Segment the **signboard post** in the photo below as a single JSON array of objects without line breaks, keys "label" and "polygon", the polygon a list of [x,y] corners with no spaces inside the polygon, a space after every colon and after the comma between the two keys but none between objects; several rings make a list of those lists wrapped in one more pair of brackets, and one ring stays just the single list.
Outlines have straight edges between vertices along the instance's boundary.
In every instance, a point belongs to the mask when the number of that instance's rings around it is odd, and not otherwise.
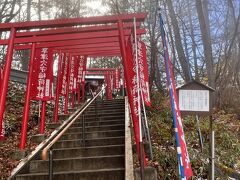
[{"label": "signboard post", "polygon": [[211,157],[211,172],[213,172],[209,175],[213,178],[214,178],[214,132],[212,128],[212,103],[213,99],[212,95],[215,90],[212,88],[201,83],[197,81],[194,80],[178,88],[177,89],[179,97],[179,107],[182,115],[195,115],[196,117],[197,129],[199,138],[199,142],[201,149],[202,152],[203,150],[203,141],[200,128],[199,125],[199,116],[209,116],[210,122],[210,127],[209,129],[210,137],[209,147],[211,147],[209,151],[209,157]]}]

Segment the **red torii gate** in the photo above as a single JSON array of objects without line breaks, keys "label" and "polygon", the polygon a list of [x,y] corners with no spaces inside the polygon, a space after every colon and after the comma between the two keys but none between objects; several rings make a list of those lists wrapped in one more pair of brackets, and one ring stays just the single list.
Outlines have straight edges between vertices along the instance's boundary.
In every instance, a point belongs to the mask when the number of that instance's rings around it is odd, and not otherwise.
[{"label": "red torii gate", "polygon": [[[31,84],[31,80],[33,72],[33,62],[36,48],[44,47],[53,47],[60,57],[58,64],[59,69],[61,69],[61,63],[62,53],[64,53],[64,59],[68,53],[68,58],[77,55],[83,56],[83,55],[96,57],[99,56],[121,56],[124,68],[124,76],[127,77],[129,76],[126,50],[126,40],[130,36],[134,28],[135,41],[136,43],[136,36],[145,33],[145,30],[139,28],[141,22],[145,20],[146,14],[144,13],[136,13],[136,14],[105,16],[81,18],[50,20],[30,22],[8,23],[4,23],[0,25],[0,31],[10,31],[9,39],[0,39],[0,45],[8,45],[3,77],[0,89],[2,90],[0,97],[0,130],[2,130],[2,121],[5,108],[5,104],[8,84],[12,60],[13,50],[30,49],[31,47],[31,53],[29,65],[29,72],[26,92],[22,128],[20,146],[21,151],[25,148],[30,101]],[[136,139],[141,137],[141,122],[139,117],[139,121],[134,130]],[[57,79],[55,115],[57,116],[59,92],[59,76]],[[139,158],[145,157],[142,155],[143,151],[142,141],[140,141],[140,146],[137,142]],[[23,32],[17,32],[20,30],[30,30],[34,29],[37,31]],[[44,123],[42,120],[40,129],[44,129]],[[129,79],[125,78],[129,85]],[[133,29],[133,19],[135,23]],[[46,30],[42,30],[45,28],[50,28]],[[68,92],[66,98],[68,101]],[[43,113],[42,117],[46,115]],[[114,43],[112,44],[106,44],[108,43]],[[142,166],[142,160],[141,162],[141,168]]]},{"label": "red torii gate", "polygon": [[[105,16],[81,18],[63,19],[28,22],[6,23],[0,24],[0,31],[10,31],[9,39],[0,39],[0,45],[8,45],[4,70],[1,86],[0,103],[0,131],[2,128],[2,121],[5,108],[6,97],[12,59],[13,50],[31,49],[31,53],[29,69],[29,74],[25,99],[22,129],[20,146],[20,150],[25,148],[27,126],[30,102],[30,87],[32,72],[32,67],[35,50],[36,48],[45,47],[53,47],[59,54],[63,52],[75,55],[102,56],[122,56],[124,66],[127,70],[126,60],[125,41],[131,33],[133,26],[133,18],[136,18],[137,34],[140,35],[145,33],[145,29],[139,29],[140,23],[145,20],[146,14],[144,13],[136,13],[136,14]],[[21,30],[30,30],[33,29],[37,29],[37,31],[23,32],[18,32]],[[41,30],[44,28],[52,28],[47,30]],[[106,24],[108,25],[101,25]]]}]

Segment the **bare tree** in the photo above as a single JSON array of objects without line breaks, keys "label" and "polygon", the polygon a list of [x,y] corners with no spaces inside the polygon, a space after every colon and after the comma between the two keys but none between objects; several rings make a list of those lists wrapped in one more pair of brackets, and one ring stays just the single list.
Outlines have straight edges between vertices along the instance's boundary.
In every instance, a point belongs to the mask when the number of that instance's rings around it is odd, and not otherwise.
[{"label": "bare tree", "polygon": [[[207,72],[208,78],[208,83],[211,87],[215,88],[215,75],[213,65],[213,59],[211,42],[210,27],[208,14],[207,5],[207,0],[203,0],[205,1],[205,5],[203,6],[202,0],[196,0],[196,7],[200,25],[201,34],[203,43],[204,55],[206,63]],[[205,16],[204,14],[205,11]]]},{"label": "bare tree", "polygon": [[190,80],[191,74],[190,76],[190,71],[188,67],[188,63],[185,55],[184,50],[182,43],[182,39],[180,34],[180,30],[178,24],[178,23],[175,12],[173,7],[172,0],[166,0],[167,5],[169,10],[169,14],[171,19],[171,21],[173,28],[175,42],[176,46],[176,50],[178,55],[178,57],[183,73],[183,75],[185,82],[189,82]]}]

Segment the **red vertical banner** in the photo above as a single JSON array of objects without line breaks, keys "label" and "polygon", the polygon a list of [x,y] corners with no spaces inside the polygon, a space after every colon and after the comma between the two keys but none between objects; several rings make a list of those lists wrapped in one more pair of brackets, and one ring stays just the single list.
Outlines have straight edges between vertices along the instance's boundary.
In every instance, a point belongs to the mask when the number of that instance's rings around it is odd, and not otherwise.
[{"label": "red vertical banner", "polygon": [[71,56],[70,63],[70,77],[69,86],[69,90],[74,92],[75,90],[76,92],[76,83],[75,70],[75,66],[77,66],[77,61],[76,56]]},{"label": "red vertical banner", "polygon": [[177,127],[179,135],[179,140],[182,158],[182,162],[184,166],[184,174],[186,177],[186,179],[189,179],[193,174],[190,162],[190,159],[188,154],[186,142],[184,133],[182,121],[179,105],[175,82],[170,59],[168,58],[169,69],[170,73],[170,80],[169,87],[172,91],[173,92],[173,96],[172,97],[174,102],[174,106],[176,118]]},{"label": "red vertical banner", "polygon": [[120,69],[115,69],[115,73],[114,77],[115,75],[114,82],[114,88],[116,89],[120,89]]},{"label": "red vertical banner", "polygon": [[37,50],[36,48],[33,66],[33,74],[32,78],[31,91],[30,95],[31,99],[46,101],[52,100],[53,96],[53,50],[50,48],[38,48]]},{"label": "red vertical banner", "polygon": [[123,69],[126,71],[128,71],[127,74],[128,77],[124,77],[128,79],[128,81],[126,81],[125,80],[128,94],[128,99],[131,111],[133,124],[134,126],[134,130],[135,138],[137,146],[137,150],[139,157],[140,155],[140,151],[139,144],[140,140],[139,123],[138,101],[137,84],[137,78],[136,71],[135,62],[133,58],[132,43],[130,38],[129,37],[126,48],[126,57],[127,65],[128,69]]},{"label": "red vertical banner", "polygon": [[85,85],[83,84],[85,84],[85,80],[86,66],[86,60],[87,62],[86,56],[79,56],[77,68],[78,68],[77,71],[77,83],[79,86],[79,88],[82,87],[82,99],[84,98],[84,94],[85,88],[84,90]]},{"label": "red vertical banner", "polygon": [[105,76],[105,80],[107,85],[106,90],[106,94],[107,100],[112,100],[112,87],[111,78],[109,74],[106,74]]},{"label": "red vertical banner", "polygon": [[85,81],[86,65],[86,57],[84,56],[80,56],[79,59],[78,64],[79,62],[78,66],[78,69],[77,82],[80,83],[86,82]]},{"label": "red vertical banner", "polygon": [[144,102],[147,106],[151,106],[149,90],[149,83],[148,68],[146,52],[146,46],[144,42],[140,41],[138,41],[138,57],[139,75],[140,85],[142,92]]},{"label": "red vertical banner", "polygon": [[74,73],[73,87],[73,91],[77,91],[78,93],[79,90],[79,86],[80,88],[78,81],[77,82],[78,76],[78,71],[80,63],[79,64],[80,59],[79,56],[74,56],[75,60]]},{"label": "red vertical banner", "polygon": [[86,69],[86,57],[84,57],[84,62],[82,76],[82,82],[84,85],[85,81]]},{"label": "red vertical banner", "polygon": [[169,55],[168,49],[168,45],[163,24],[163,20],[160,13],[160,26],[162,39],[162,43],[164,52],[164,59],[166,74],[167,84],[170,96],[170,100],[172,108],[173,118],[173,123],[175,131],[176,140],[177,154],[178,154],[179,172],[182,180],[183,179],[189,179],[193,174],[187,149],[187,147],[184,134],[182,120],[179,107],[178,98],[176,91],[175,79],[174,78],[173,71],[170,58]]},{"label": "red vertical banner", "polygon": [[67,83],[68,71],[68,57],[67,59],[66,54],[65,52],[63,59],[63,63],[61,75],[61,81],[60,79],[61,84],[60,85],[61,89],[60,93],[65,96],[66,96]]}]

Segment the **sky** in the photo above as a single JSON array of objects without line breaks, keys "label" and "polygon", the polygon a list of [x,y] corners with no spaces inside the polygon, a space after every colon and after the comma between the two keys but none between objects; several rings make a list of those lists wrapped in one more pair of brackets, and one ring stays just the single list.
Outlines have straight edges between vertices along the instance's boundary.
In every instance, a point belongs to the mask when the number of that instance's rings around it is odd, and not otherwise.
[{"label": "sky", "polygon": [[[100,0],[94,0],[96,1],[91,1],[86,3],[88,7],[92,9],[93,10],[95,10],[98,15],[103,15],[106,14],[107,10],[108,12],[108,8],[107,7],[102,5]],[[93,15],[91,14],[93,13],[89,14],[89,15]],[[100,11],[100,14],[99,13]]]}]

